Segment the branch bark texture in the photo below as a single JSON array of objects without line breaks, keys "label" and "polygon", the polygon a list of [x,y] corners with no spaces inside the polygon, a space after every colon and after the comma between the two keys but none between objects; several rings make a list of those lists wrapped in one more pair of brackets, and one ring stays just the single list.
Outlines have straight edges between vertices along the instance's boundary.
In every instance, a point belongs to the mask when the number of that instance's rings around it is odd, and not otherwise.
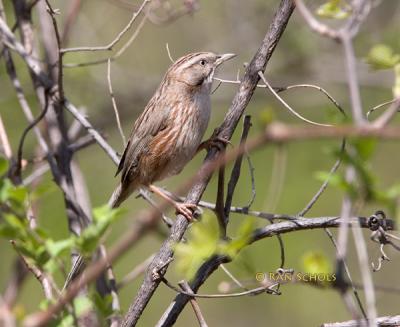
[{"label": "branch bark texture", "polygon": [[[253,94],[259,80],[258,72],[264,70],[277,44],[285,29],[294,8],[293,0],[282,0],[265,37],[261,45],[246,70],[238,91],[235,96],[231,106],[223,122],[218,131],[217,136],[227,139],[230,139]],[[170,235],[163,244],[147,271],[143,282],[136,297],[130,306],[122,324],[124,327],[137,325],[136,324],[155,291],[160,283],[160,279],[154,279],[154,272],[164,275],[167,267],[167,263],[173,255],[172,247],[175,243],[180,241],[188,227],[188,223],[185,217],[179,215],[175,223],[171,229]],[[211,177],[210,173],[205,172],[205,164],[199,172],[201,177],[197,183],[192,187],[186,199],[187,203],[198,203]],[[211,148],[206,157],[205,162],[209,162],[217,157],[219,153],[219,149]]]}]

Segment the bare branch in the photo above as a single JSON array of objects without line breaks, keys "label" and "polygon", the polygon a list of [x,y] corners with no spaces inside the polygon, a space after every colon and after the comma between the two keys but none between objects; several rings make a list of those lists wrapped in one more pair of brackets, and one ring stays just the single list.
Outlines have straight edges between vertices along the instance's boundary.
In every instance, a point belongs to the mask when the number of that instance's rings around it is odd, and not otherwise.
[{"label": "bare branch", "polygon": [[348,84],[350,92],[350,98],[351,102],[353,119],[356,124],[362,124],[366,122],[363,113],[360,93],[356,67],[356,62],[352,40],[346,31],[341,33],[341,39],[345,53],[347,73]]},{"label": "bare branch", "polygon": [[294,0],[295,3],[298,10],[312,30],[321,35],[329,37],[337,41],[341,40],[340,39],[339,33],[333,29],[322,23],[317,20],[305,5],[303,1],[304,0]]},{"label": "bare branch", "polygon": [[115,98],[113,91],[111,79],[111,63],[110,59],[108,59],[107,68],[107,78],[110,96],[111,98],[112,104],[114,111],[118,129],[122,139],[124,148],[126,145],[126,139],[122,129],[118,110]]},{"label": "bare branch", "polygon": [[[197,302],[193,297],[190,301],[191,304],[194,311],[200,327],[208,327],[203,315],[201,312],[200,307]],[[179,283],[179,285],[182,289],[184,291],[189,293],[194,294],[190,287],[188,283],[184,281],[183,281]]]},{"label": "bare branch", "polygon": [[2,146],[2,148],[4,152],[5,157],[10,160],[12,157],[12,152],[8,137],[2,119],[0,115],[0,142]]},{"label": "bare branch", "polygon": [[[255,89],[259,79],[258,72],[263,71],[275,48],[284,30],[294,8],[292,0],[282,0],[280,6],[260,47],[252,61],[248,66],[239,89],[227,114],[220,128],[217,136],[229,140],[247,105]],[[140,289],[135,299],[132,303],[124,319],[122,326],[132,326],[136,324],[146,306],[161,281],[152,279],[152,271],[160,265],[166,263],[173,253],[172,245],[180,240],[187,228],[188,223],[185,217],[179,215],[174,225],[172,226],[170,236],[164,243],[150,266]],[[205,189],[211,177],[204,164],[199,173],[201,179],[193,186],[186,199],[187,203],[197,203]],[[207,153],[206,162],[209,162],[217,156],[219,152],[218,149],[213,148]],[[161,277],[166,272],[165,268],[160,271]]]},{"label": "bare branch", "polygon": [[275,287],[279,285],[276,283],[259,287],[241,292],[221,294],[201,294],[193,293],[193,291],[188,292],[184,290],[184,291],[179,290],[179,288],[171,284],[168,280],[163,277],[162,282],[171,289],[182,295],[184,295],[190,298],[232,298],[252,295],[267,294],[279,295],[279,293],[275,291]]},{"label": "bare branch", "polygon": [[115,39],[111,41],[108,45],[103,46],[91,47],[81,47],[69,48],[61,49],[60,51],[62,54],[70,52],[94,51],[107,51],[112,50],[115,45],[119,42],[124,35],[131,27],[140,13],[142,12],[145,7],[151,0],[144,0],[138,11],[134,12],[129,22],[128,23],[121,32],[117,35]]},{"label": "bare branch", "polygon": [[[400,315],[396,316],[390,316],[380,317],[376,319],[376,325],[374,326],[396,326],[400,325]],[[322,327],[355,327],[360,326],[360,320],[351,320],[349,321],[333,323],[326,323],[321,326]]]},{"label": "bare branch", "polygon": [[122,288],[129,283],[135,280],[142,274],[143,274],[153,259],[155,255],[153,254],[141,263],[138,265],[129,273],[124,277],[121,280],[117,285],[117,289],[121,289]]},{"label": "bare branch", "polygon": [[[240,176],[242,160],[244,156],[240,155],[236,159],[232,170],[230,179],[228,183],[227,194],[226,198],[225,203],[224,213],[225,217],[229,217],[234,192],[238,181]],[[251,116],[245,115],[243,122],[243,129],[241,137],[240,144],[244,146],[251,126]]]},{"label": "bare branch", "polygon": [[375,127],[381,128],[385,126],[391,121],[395,114],[399,111],[400,105],[400,97],[396,99],[395,99],[391,106],[378,118],[372,123]]},{"label": "bare branch", "polygon": [[303,121],[313,125],[320,126],[330,127],[333,125],[327,124],[323,124],[312,121],[302,116],[298,113],[286,103],[270,85],[266,79],[262,72],[259,72],[259,75],[262,80],[270,91],[290,112]]},{"label": "bare branch", "polygon": [[130,46],[137,37],[142,29],[147,20],[147,16],[144,16],[140,22],[132,35],[128,40],[116,53],[116,54],[108,58],[100,59],[86,62],[76,63],[67,63],[63,65],[63,67],[68,68],[72,68],[89,66],[101,64],[106,63],[109,61],[107,60],[113,61],[117,60]]},{"label": "bare branch", "polygon": [[371,114],[375,111],[382,108],[387,105],[390,104],[391,104],[397,101],[398,99],[394,98],[396,99],[394,99],[387,101],[386,101],[375,106],[367,112],[366,117],[369,118],[370,114]]}]

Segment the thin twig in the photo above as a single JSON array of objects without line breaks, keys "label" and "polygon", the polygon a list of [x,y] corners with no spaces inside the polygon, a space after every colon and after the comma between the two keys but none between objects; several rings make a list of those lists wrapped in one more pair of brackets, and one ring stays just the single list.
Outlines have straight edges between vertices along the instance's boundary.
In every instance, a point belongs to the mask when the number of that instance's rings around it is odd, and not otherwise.
[{"label": "thin twig", "polygon": [[147,18],[145,15],[140,22],[132,35],[124,45],[112,56],[108,58],[101,59],[90,61],[78,63],[67,63],[63,65],[63,67],[68,68],[73,68],[89,66],[107,63],[109,59],[112,62],[118,59],[130,46],[137,37],[142,29],[147,20]]},{"label": "thin twig", "polygon": [[8,137],[2,119],[0,115],[0,142],[4,151],[4,154],[6,158],[10,160],[12,157],[12,152]]},{"label": "thin twig", "polygon": [[347,73],[348,84],[350,93],[351,104],[353,119],[356,124],[361,124],[365,123],[364,115],[362,110],[362,106],[360,93],[356,67],[356,62],[352,40],[346,31],[341,32],[341,39],[345,53]]},{"label": "thin twig", "polygon": [[118,129],[121,136],[124,148],[126,147],[126,139],[124,134],[122,128],[120,120],[119,113],[115,98],[113,91],[111,79],[111,61],[112,60],[108,59],[107,68],[107,77],[109,92],[111,99],[117,124]]},{"label": "thin twig", "polygon": [[221,264],[220,266],[221,268],[230,279],[239,287],[245,290],[249,290],[226,268],[224,264]]},{"label": "thin twig", "polygon": [[61,51],[61,39],[56,19],[55,18],[56,13],[55,12],[51,6],[48,0],[46,0],[47,8],[48,6],[47,10],[51,18],[56,38],[57,47],[58,61],[57,60],[58,70],[57,77],[58,89],[59,101],[62,103],[64,100],[63,74],[63,54]]},{"label": "thin twig", "polygon": [[[376,326],[380,327],[380,326],[384,327],[391,326],[399,326],[400,324],[400,315],[396,315],[398,316],[392,316],[378,317],[376,320]],[[360,321],[358,320],[350,320],[350,321],[331,323],[326,323],[321,326],[322,327],[356,327],[360,326]]]},{"label": "thin twig", "polygon": [[201,294],[179,290],[179,288],[171,284],[168,280],[163,277],[161,280],[166,286],[180,294],[188,296],[191,298],[230,298],[246,296],[252,295],[267,294],[280,295],[274,289],[279,283],[275,283],[271,285],[263,286],[241,292],[222,294]]},{"label": "thin twig", "polygon": [[28,270],[32,272],[32,273],[42,286],[46,299],[50,300],[50,301],[54,299],[53,290],[53,286],[49,279],[40,269],[33,265],[29,263],[28,262],[24,255],[20,252],[15,242],[16,241],[10,241],[16,251],[25,265]]},{"label": "thin twig", "polygon": [[399,97],[395,99],[395,100],[389,108],[379,117],[374,121],[372,123],[375,127],[380,128],[384,127],[385,126],[391,121],[395,114],[399,111],[400,105],[400,97]]},{"label": "thin twig", "polygon": [[34,127],[43,119],[47,112],[49,106],[48,103],[48,97],[49,96],[45,95],[45,105],[43,109],[37,118],[32,121],[24,130],[20,139],[20,140],[17,153],[17,160],[16,165],[15,172],[14,172],[17,178],[22,181],[21,174],[22,163],[22,159],[23,147],[25,139],[29,131]]},{"label": "thin twig", "polygon": [[319,123],[312,121],[302,116],[298,113],[285,102],[271,86],[266,79],[263,73],[261,72],[258,73],[260,77],[270,91],[284,106],[286,108],[294,115],[303,121],[313,125],[320,126],[330,127],[333,125]]},{"label": "thin twig", "polygon": [[[220,167],[218,172],[217,193],[216,200],[215,213],[217,217],[219,223],[221,235],[221,237],[226,237],[226,229],[228,221],[228,216],[225,215],[224,206],[225,181],[225,166],[221,166],[223,167]],[[220,154],[223,155],[223,152]]]},{"label": "thin twig", "polygon": [[153,254],[141,263],[139,265],[135,266],[136,267],[119,281],[116,286],[118,290],[137,279],[141,274],[143,274],[153,259],[155,255]]},{"label": "thin twig", "polygon": [[386,101],[375,106],[367,112],[366,117],[369,118],[369,117],[373,112],[382,108],[399,100],[396,98],[388,101]]},{"label": "thin twig", "polygon": [[302,0],[294,0],[296,7],[305,20],[312,30],[316,32],[321,35],[329,37],[337,41],[341,40],[340,39],[339,33],[335,30],[320,22],[315,18],[308,8],[307,8]]},{"label": "thin twig", "polygon": [[[208,327],[208,326],[200,309],[200,307],[197,302],[195,298],[191,298],[190,302],[194,311],[200,327]],[[184,291],[191,294],[194,294],[190,287],[190,285],[185,281],[183,281],[178,283],[179,285],[182,289]]]},{"label": "thin twig", "polygon": [[114,39],[108,44],[104,46],[85,47],[65,48],[61,49],[60,51],[62,54],[70,52],[96,51],[107,51],[112,50],[115,45],[119,42],[124,35],[131,27],[140,13],[142,12],[146,5],[146,4],[150,2],[152,0],[144,0],[138,11],[134,12],[129,22],[128,23],[116,37],[115,39]]},{"label": "thin twig", "polygon": [[[298,88],[308,88],[315,89],[319,91],[325,95],[331,103],[332,102],[344,115],[345,113],[343,108],[325,89],[320,86],[312,84],[295,84],[293,85],[286,86],[280,87],[271,87],[278,93],[279,93]],[[231,80],[223,79],[216,77],[212,78],[220,83],[235,84],[239,84],[241,83],[239,79],[235,80]],[[257,88],[268,88],[267,85],[263,84],[259,84],[258,83]]]},{"label": "thin twig", "polygon": [[299,216],[303,217],[304,216],[306,215],[313,206],[318,200],[322,194],[326,189],[333,175],[335,174],[339,167],[342,161],[342,155],[344,152],[346,143],[344,139],[342,142],[339,159],[336,161],[334,165],[329,172],[328,176],[321,186],[319,190],[317,192],[305,207],[299,212]]},{"label": "thin twig", "polygon": [[[226,200],[225,201],[225,206],[224,211],[225,217],[229,217],[231,207],[234,193],[236,186],[240,176],[242,162],[243,156],[241,155],[236,158],[236,159],[233,167],[231,173],[230,179],[228,183]],[[243,128],[240,143],[244,147],[248,136],[251,125],[251,115],[245,115],[243,122]]]},{"label": "thin twig", "polygon": [[173,62],[174,64],[174,60],[172,56],[171,55],[170,48],[169,50],[169,45],[170,44],[166,43],[166,48],[168,56],[172,64]]}]

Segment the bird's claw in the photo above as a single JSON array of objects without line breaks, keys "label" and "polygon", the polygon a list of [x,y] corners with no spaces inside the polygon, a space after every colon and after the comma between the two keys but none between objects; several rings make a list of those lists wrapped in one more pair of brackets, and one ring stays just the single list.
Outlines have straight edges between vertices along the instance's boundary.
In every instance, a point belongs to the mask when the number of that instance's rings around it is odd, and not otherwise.
[{"label": "bird's claw", "polygon": [[234,145],[227,139],[222,137],[216,136],[212,136],[211,138],[201,143],[198,149],[198,151],[204,149],[209,149],[212,147],[216,147],[220,151],[224,150],[224,149],[228,144],[232,146]]},{"label": "bird's claw", "polygon": [[193,210],[194,212],[197,208],[197,206],[196,204],[188,203],[177,203],[176,201],[175,205],[176,211],[177,214],[181,214],[190,222],[191,222],[195,219],[193,215]]}]

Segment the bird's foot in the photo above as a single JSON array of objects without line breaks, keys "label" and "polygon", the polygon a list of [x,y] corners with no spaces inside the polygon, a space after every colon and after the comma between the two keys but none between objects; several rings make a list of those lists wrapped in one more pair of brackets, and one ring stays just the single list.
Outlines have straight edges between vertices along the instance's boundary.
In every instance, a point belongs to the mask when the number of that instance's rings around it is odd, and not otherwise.
[{"label": "bird's foot", "polygon": [[213,147],[217,147],[219,151],[225,150],[224,149],[228,144],[232,146],[232,143],[228,139],[221,137],[212,135],[211,138],[201,143],[198,148],[197,152],[198,152],[204,149],[208,150]]},{"label": "bird's foot", "polygon": [[181,214],[190,222],[191,222],[195,219],[193,213],[197,208],[197,204],[185,203],[174,202],[174,207],[176,208],[176,212],[177,214]]}]

